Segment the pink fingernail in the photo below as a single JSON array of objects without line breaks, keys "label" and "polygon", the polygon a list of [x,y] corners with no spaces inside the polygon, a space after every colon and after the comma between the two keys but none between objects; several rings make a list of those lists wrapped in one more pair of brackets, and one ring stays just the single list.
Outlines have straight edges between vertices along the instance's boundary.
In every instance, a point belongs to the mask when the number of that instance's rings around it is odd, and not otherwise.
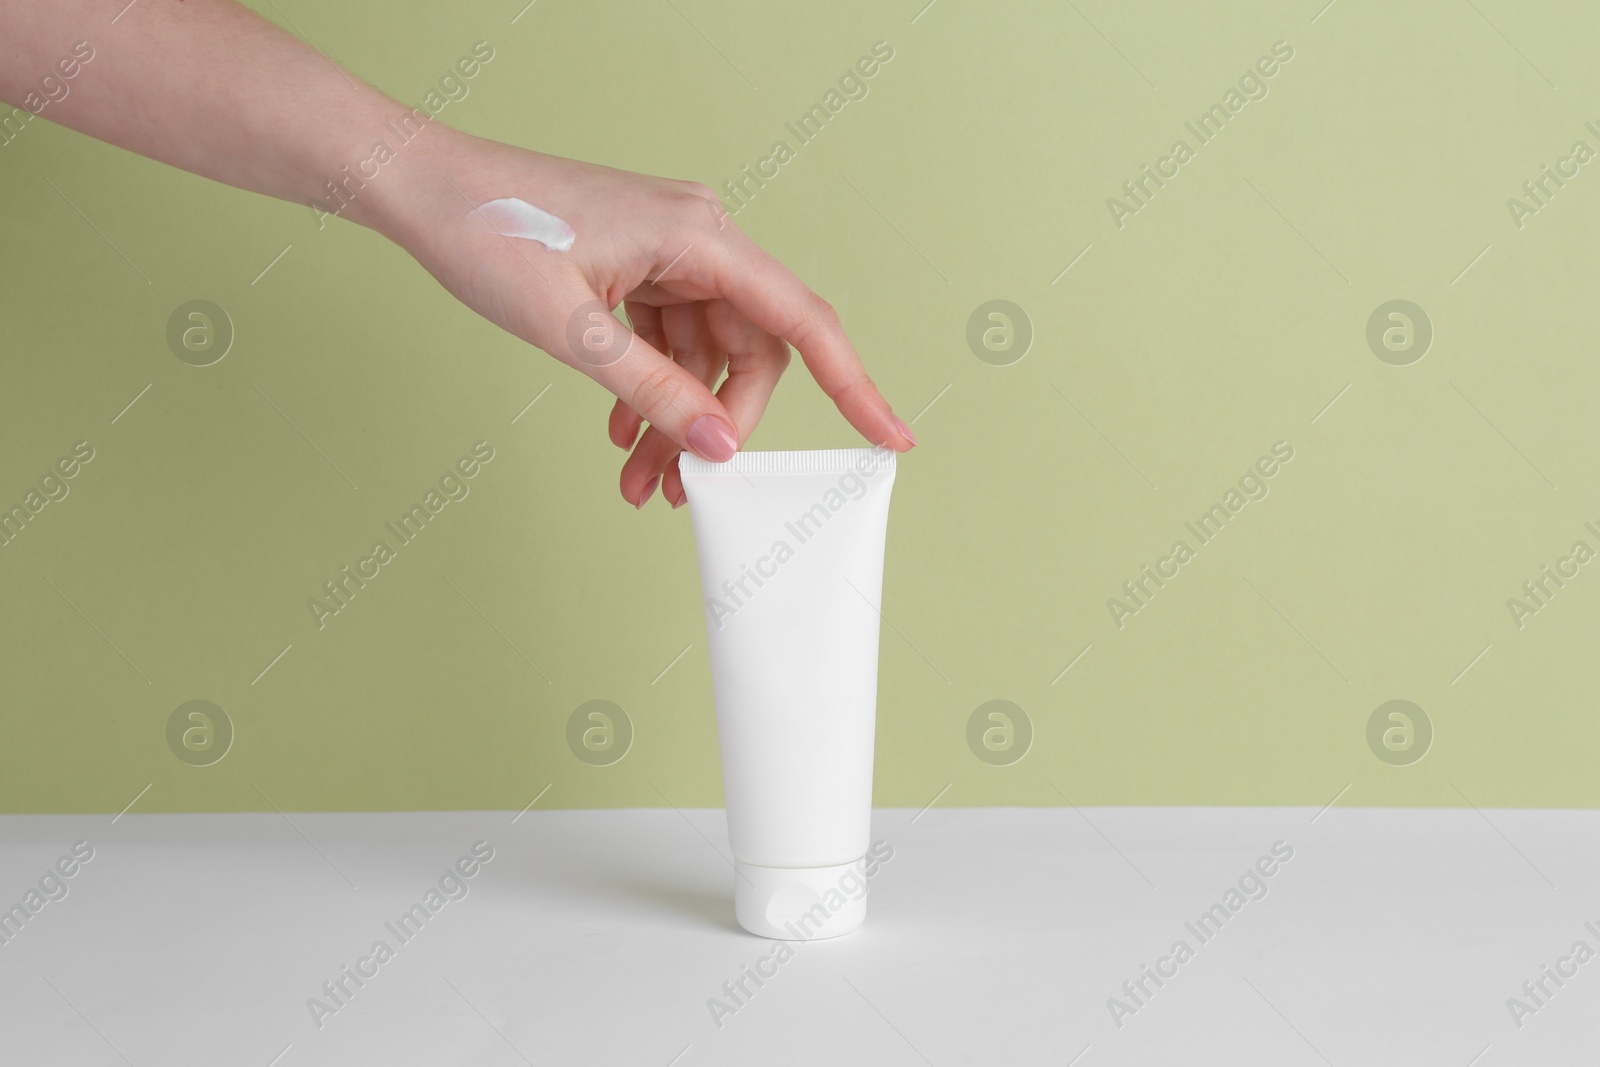
[{"label": "pink fingernail", "polygon": [[672,508],[675,510],[683,506],[687,500],[686,494],[680,493],[680,494],[676,501],[672,503]]},{"label": "pink fingernail", "polygon": [[660,481],[660,476],[652,478],[647,482],[640,495],[636,504],[636,509],[641,509],[649,499]]},{"label": "pink fingernail", "polygon": [[918,444],[917,439],[912,432],[908,424],[906,423],[897,416],[892,416],[893,421],[904,438],[914,447]]},{"label": "pink fingernail", "polygon": [[713,415],[702,415],[690,425],[685,435],[686,442],[693,451],[711,462],[727,462],[738,452],[738,441],[731,428],[721,419]]}]

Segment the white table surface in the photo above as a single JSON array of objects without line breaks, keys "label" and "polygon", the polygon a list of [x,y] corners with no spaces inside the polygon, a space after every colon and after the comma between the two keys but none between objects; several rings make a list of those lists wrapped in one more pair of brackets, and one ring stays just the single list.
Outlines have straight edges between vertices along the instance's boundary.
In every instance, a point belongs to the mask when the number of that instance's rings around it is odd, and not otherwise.
[{"label": "white table surface", "polygon": [[[1518,1027],[1505,1002],[1582,940],[1600,952],[1600,861],[1600,812],[1308,809],[880,809],[873,832],[895,851],[873,883],[867,925],[845,938],[804,944],[719,1029],[706,1002],[773,947],[734,926],[723,814],[719,810],[469,813],[0,817],[0,908],[10,908],[76,840],[90,841],[95,855],[0,951],[0,1064],[297,1067],[309,1065],[730,1064],[1079,1064],[1440,1065],[1444,1067],[1600,1062],[1600,958],[1589,961]],[[405,945],[385,928],[480,839],[495,857]],[[1279,840],[1295,853],[1207,944],[1185,928]],[[319,1030],[306,1001],[382,938],[398,948]],[[1118,1028],[1106,1002],[1181,937],[1195,954]]]}]

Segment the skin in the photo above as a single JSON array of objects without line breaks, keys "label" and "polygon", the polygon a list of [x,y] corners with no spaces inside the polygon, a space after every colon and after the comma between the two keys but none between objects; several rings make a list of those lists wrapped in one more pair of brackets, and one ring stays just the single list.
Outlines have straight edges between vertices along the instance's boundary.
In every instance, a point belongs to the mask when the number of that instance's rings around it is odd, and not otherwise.
[{"label": "skin", "polygon": [[[401,146],[385,127],[409,111],[246,8],[220,0],[81,0],[0,0],[0,100],[20,108],[79,40],[96,51],[42,116],[110,143],[219,181],[296,203],[335,206],[323,185],[371,156],[374,142],[384,139],[396,152],[339,215],[381,233],[408,252],[460,301],[500,327],[590,376],[618,398],[607,425],[611,441],[629,454],[619,479],[623,498],[641,508],[658,486],[675,508],[685,500],[676,460],[684,448],[721,462],[713,427],[741,446],[755,428],[794,348],[823,391],[867,441],[905,452],[916,442],[867,375],[831,306],[736,228],[709,187],[555,157],[463,134],[433,120],[416,140]],[[503,197],[519,197],[570,223],[578,237],[567,254],[499,234],[472,208]],[[623,305],[631,327],[600,357],[571,340],[569,325],[596,301],[608,309]]]}]

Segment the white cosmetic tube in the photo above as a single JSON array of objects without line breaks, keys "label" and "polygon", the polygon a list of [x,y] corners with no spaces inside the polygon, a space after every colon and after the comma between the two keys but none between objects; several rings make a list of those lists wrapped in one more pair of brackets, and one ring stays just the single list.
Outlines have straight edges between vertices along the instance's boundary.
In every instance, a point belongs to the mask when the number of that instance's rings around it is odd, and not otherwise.
[{"label": "white cosmetic tube", "polygon": [[883,558],[896,455],[886,448],[740,453],[727,463],[710,463],[685,452],[678,461],[694,527],[704,599],[730,842],[735,860],[735,912],[741,927],[762,937],[792,940],[837,936],[859,927],[865,915],[867,884],[862,862],[869,845]]}]

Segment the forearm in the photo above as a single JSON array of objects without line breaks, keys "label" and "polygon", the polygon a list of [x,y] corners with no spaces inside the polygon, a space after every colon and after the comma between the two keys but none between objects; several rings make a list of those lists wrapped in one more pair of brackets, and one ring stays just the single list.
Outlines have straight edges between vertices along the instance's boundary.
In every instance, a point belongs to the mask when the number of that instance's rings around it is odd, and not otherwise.
[{"label": "forearm", "polygon": [[371,150],[387,125],[410,110],[347,74],[309,46],[231,0],[141,0],[124,10],[124,0],[0,0],[0,100],[113,144],[234,186],[299,203],[322,203],[357,222],[374,225],[387,199],[381,187],[343,201],[331,198],[327,182],[340,182]]}]

